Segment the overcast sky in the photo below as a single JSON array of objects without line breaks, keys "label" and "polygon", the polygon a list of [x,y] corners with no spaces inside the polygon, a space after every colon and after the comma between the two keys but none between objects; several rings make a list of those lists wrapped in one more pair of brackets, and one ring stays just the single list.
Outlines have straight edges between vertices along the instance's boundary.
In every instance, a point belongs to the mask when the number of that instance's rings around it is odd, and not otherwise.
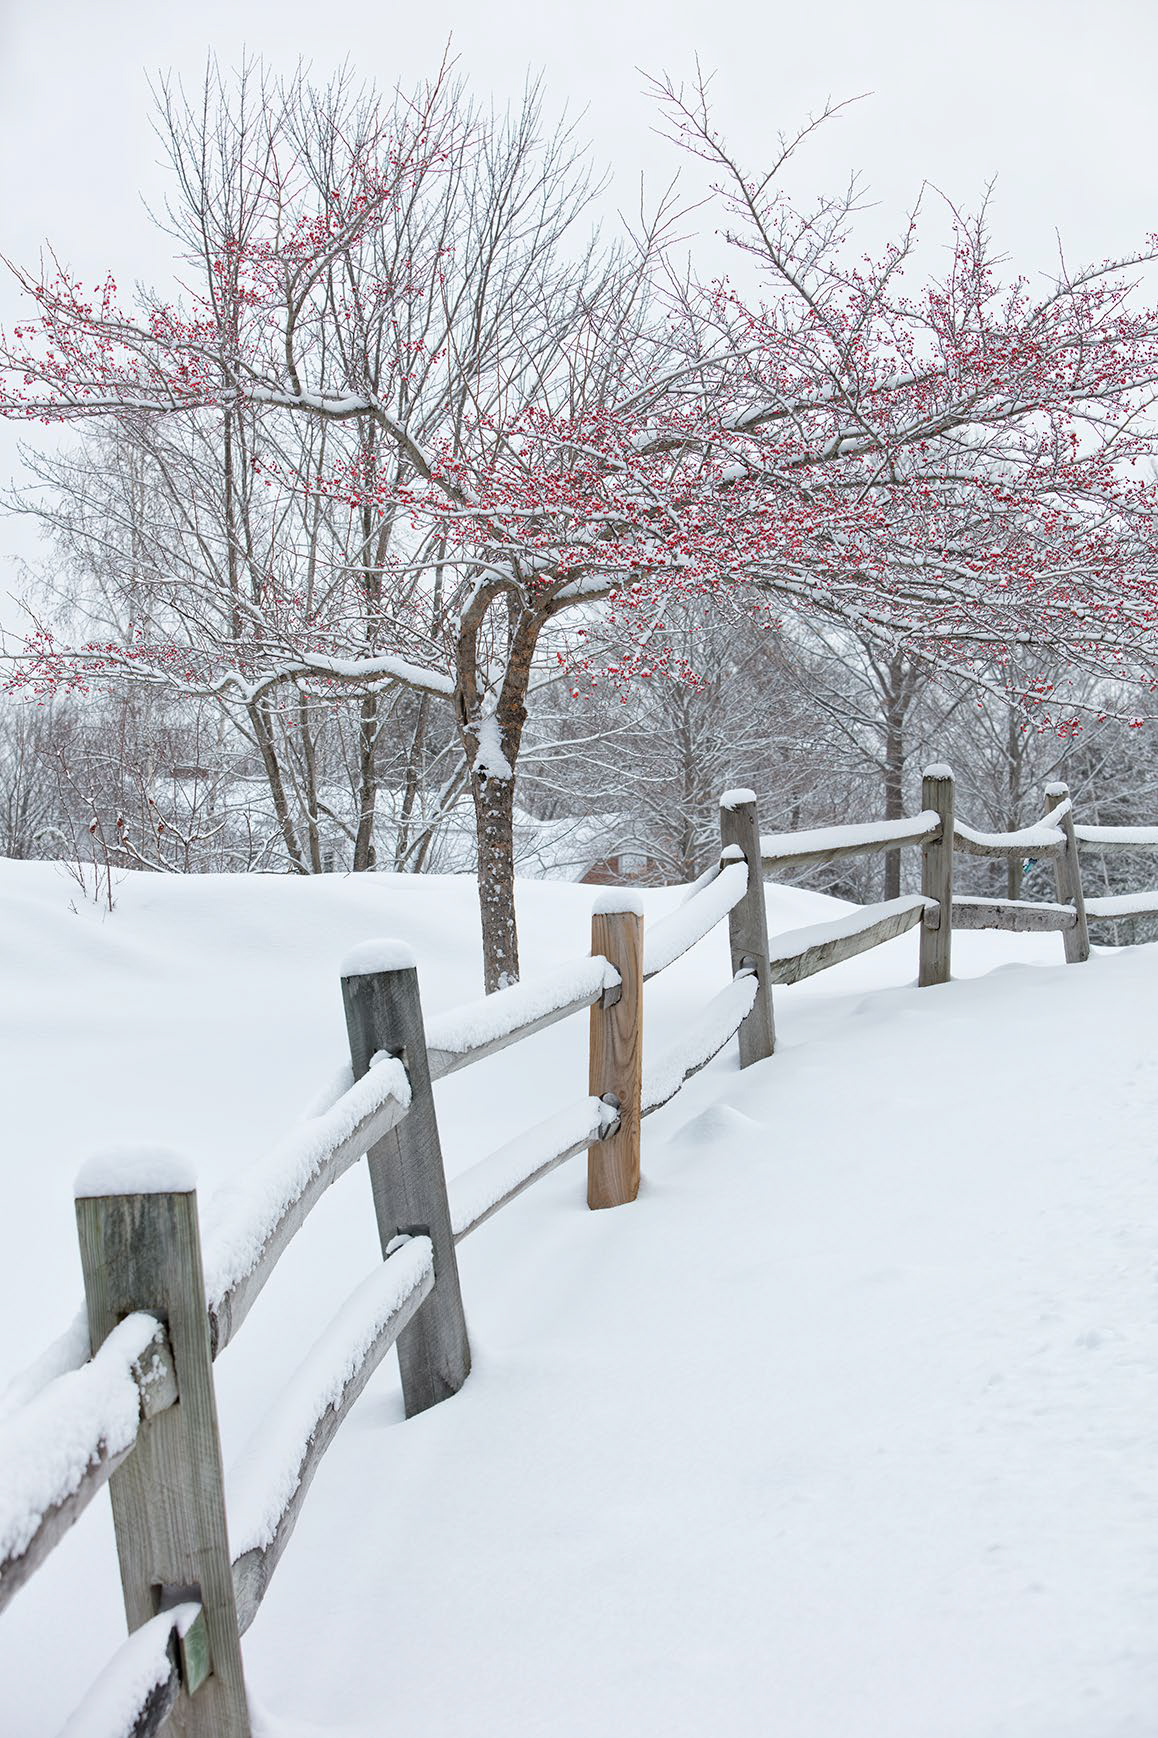
[{"label": "overcast sky", "polygon": [[[46,239],[86,282],[111,268],[121,282],[166,280],[167,246],[151,229],[141,199],[158,201],[165,191],[149,121],[148,75],[171,69],[196,86],[210,50],[227,66],[248,50],[285,69],[305,59],[323,75],[347,56],[360,73],[385,85],[409,85],[435,69],[448,39],[474,89],[501,102],[517,96],[529,69],[545,73],[549,102],[586,112],[585,129],[597,159],[612,169],[612,199],[634,207],[641,170],[657,192],[676,166],[674,152],[654,133],[655,113],[639,69],[687,75],[699,60],[714,73],[720,126],[754,166],[771,153],[779,130],[791,130],[830,96],[867,98],[816,134],[796,172],[803,193],[842,187],[852,169],[861,172],[879,206],[865,220],[866,247],[893,230],[926,179],[969,207],[996,176],[995,235],[1018,267],[1031,273],[1051,267],[1060,230],[1070,262],[1127,252],[1158,226],[1158,111],[1153,92],[1158,52],[1158,0],[846,0],[809,5],[778,0],[583,0],[474,0],[187,0],[0,0],[0,252],[30,263]],[[0,585],[13,585],[13,554],[31,554],[35,545],[24,522],[0,519]],[[0,426],[0,481],[18,470],[13,431]],[[0,323],[20,313],[7,282],[0,280]]]}]

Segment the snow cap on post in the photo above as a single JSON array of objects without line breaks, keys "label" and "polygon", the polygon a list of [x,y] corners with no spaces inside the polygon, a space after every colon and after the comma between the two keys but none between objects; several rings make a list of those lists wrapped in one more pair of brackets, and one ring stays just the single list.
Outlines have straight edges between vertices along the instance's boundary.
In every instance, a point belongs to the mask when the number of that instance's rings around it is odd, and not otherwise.
[{"label": "snow cap on post", "polygon": [[953,779],[952,767],[945,763],[935,763],[924,767],[922,777],[936,779]]},{"label": "snow cap on post", "polygon": [[416,968],[417,962],[412,949],[403,942],[388,938],[369,939],[358,944],[347,952],[341,963],[340,976],[344,978],[399,970]]},{"label": "snow cap on post", "polygon": [[756,803],[756,793],[751,788],[738,787],[726,791],[720,796],[720,809],[731,810],[749,803]]},{"label": "snow cap on post", "polygon": [[117,1148],[97,1154],[83,1164],[75,1179],[74,1196],[77,1200],[112,1196],[193,1192],[196,1187],[196,1171],[188,1160],[167,1150],[153,1147]]},{"label": "snow cap on post", "polygon": [[628,913],[642,916],[644,908],[642,894],[633,889],[612,887],[604,890],[596,898],[592,907],[592,915],[614,915]]}]

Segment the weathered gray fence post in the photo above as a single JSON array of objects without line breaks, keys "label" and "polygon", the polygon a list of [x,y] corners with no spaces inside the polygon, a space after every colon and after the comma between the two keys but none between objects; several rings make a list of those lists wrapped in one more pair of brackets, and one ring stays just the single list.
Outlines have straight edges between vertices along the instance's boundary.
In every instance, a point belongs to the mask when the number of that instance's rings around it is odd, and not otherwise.
[{"label": "weathered gray fence post", "polygon": [[[1062,932],[1066,963],[1086,961],[1090,954],[1090,944],[1074,822],[1071,808],[1055,823],[1063,833],[1065,841],[1063,853],[1055,858],[1055,881],[1059,902],[1073,904],[1076,914],[1075,926]],[[1067,783],[1058,781],[1046,785],[1047,819],[1070,795]]]},{"label": "weathered gray fence post", "polygon": [[128,1625],[134,1631],[165,1608],[193,1598],[202,1602],[211,1673],[196,1689],[183,1659],[188,1695],[179,1697],[166,1730],[185,1738],[250,1738],[227,1527],[195,1188],[188,1166],[166,1154],[141,1154],[90,1161],[77,1177],[76,1211],[91,1344],[94,1352],[120,1320],[140,1309],[165,1322],[173,1354],[179,1401],[142,1427],[134,1451],[111,1476],[110,1492]]},{"label": "weathered gray fence post", "polygon": [[384,1052],[402,1059],[410,1082],[411,1104],[404,1120],[374,1145],[367,1156],[381,1247],[385,1256],[399,1235],[427,1235],[433,1244],[434,1290],[399,1337],[398,1352],[406,1415],[412,1416],[451,1396],[462,1386],[470,1370],[470,1355],[427,1052],[416,967],[410,951],[395,942],[372,942],[355,950],[342,965],[342,991],[354,1078],[365,1075],[375,1055]]},{"label": "weathered gray fence post", "polygon": [[759,988],[751,1010],[738,1030],[741,1069],[774,1053],[775,1029],[760,840],[755,793],[745,788],[725,792],[720,801],[721,846],[725,855],[737,853],[748,864],[748,888],[742,900],[729,912],[729,940],[733,975],[745,965],[753,967]]},{"label": "weathered gray fence post", "polygon": [[612,889],[597,898],[592,915],[591,954],[606,957],[619,973],[622,985],[607,992],[590,1010],[589,1090],[592,1096],[615,1102],[619,1116],[618,1131],[588,1148],[588,1206],[593,1209],[627,1204],[637,1197],[640,1180],[642,1060],[643,930],[642,902],[638,894]]},{"label": "weathered gray fence post", "polygon": [[922,809],[935,811],[941,817],[938,836],[922,845],[922,893],[938,902],[937,911],[927,910],[920,926],[919,985],[926,986],[949,982],[951,973],[953,865],[955,805],[953,773],[947,765],[934,765],[925,769],[922,781]]}]

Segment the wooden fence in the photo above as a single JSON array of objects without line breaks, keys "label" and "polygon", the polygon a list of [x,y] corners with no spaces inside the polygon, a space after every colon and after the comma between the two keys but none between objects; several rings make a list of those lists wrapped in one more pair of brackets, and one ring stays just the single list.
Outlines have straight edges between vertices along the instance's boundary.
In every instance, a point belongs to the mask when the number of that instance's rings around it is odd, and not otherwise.
[{"label": "wooden fence", "polygon": [[[455,1246],[541,1177],[586,1149],[590,1207],[615,1207],[634,1200],[640,1183],[640,1125],[738,1033],[741,1067],[774,1054],[773,985],[788,985],[918,927],[920,985],[948,982],[954,928],[1060,932],[1067,962],[1089,957],[1088,919],[1158,913],[1158,892],[1084,901],[1078,850],[1158,847],[1158,830],[1077,827],[1065,785],[1049,785],[1042,820],[1015,833],[985,834],[955,820],[952,772],[933,766],[924,776],[922,812],[910,819],[760,837],[753,793],[729,791],[721,801],[721,857],[673,913],[645,932],[639,896],[610,889],[595,901],[590,956],[445,1015],[424,1021],[414,961],[399,943],[367,943],[344,961],[341,982],[351,1059],[350,1082],[320,1114],[303,1122],[247,1179],[237,1207],[202,1251],[194,1180],[181,1162],[158,1153],[92,1160],[78,1176],[76,1208],[90,1352],[47,1383],[4,1425],[20,1466],[35,1468],[33,1482],[0,1502],[0,1610],[42,1562],[98,1491],[109,1485],[130,1638],[103,1673],[96,1701],[117,1711],[101,1738],[141,1738],[164,1727],[190,1738],[248,1738],[240,1639],[255,1617],[325,1451],[387,1350],[396,1343],[408,1417],[457,1392],[471,1369]],[[260,1428],[226,1497],[211,1366],[238,1332],[280,1257],[326,1189],[365,1154],[383,1261],[348,1297]],[[590,1013],[588,1092],[446,1185],[432,1086],[436,1081],[583,1009]],[[911,845],[922,850],[922,891],[768,939],[762,875]],[[643,1056],[643,988],[726,918],[732,976],[669,1053]],[[1054,861],[1057,902],[955,897],[952,871],[956,851],[992,857],[1031,856]]]}]

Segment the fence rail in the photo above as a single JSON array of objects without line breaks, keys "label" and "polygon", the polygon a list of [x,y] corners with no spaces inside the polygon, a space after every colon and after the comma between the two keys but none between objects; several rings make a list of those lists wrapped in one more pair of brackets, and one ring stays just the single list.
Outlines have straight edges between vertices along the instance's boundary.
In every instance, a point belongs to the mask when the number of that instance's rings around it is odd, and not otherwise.
[{"label": "fence rail", "polygon": [[926,912],[937,903],[918,893],[875,904],[828,922],[788,932],[776,938],[770,955],[773,981],[779,985],[789,985],[901,935],[921,922]]},{"label": "fence rail", "polygon": [[1108,827],[1085,825],[1075,825],[1075,832],[1079,845],[1100,849],[1141,849],[1158,848],[1158,827]]},{"label": "fence rail", "polygon": [[797,869],[817,866],[855,855],[874,854],[914,845],[923,846],[940,832],[940,816],[934,811],[926,811],[912,818],[816,829],[793,833],[764,835],[761,840],[761,856],[764,869]]},{"label": "fence rail", "polygon": [[959,822],[954,827],[954,847],[967,854],[985,857],[1016,858],[1029,856],[1042,857],[1055,857],[1065,849],[1065,839],[1059,828],[1052,825],[1041,824],[1002,834],[980,832]]},{"label": "fence rail", "polygon": [[[396,1344],[408,1417],[459,1390],[471,1366],[454,1248],[542,1177],[586,1150],[589,1205],[608,1208],[634,1200],[639,1184],[640,1125],[738,1035],[741,1067],[770,1057],[776,1047],[771,987],[789,985],[918,928],[920,985],[948,981],[954,929],[1061,933],[1067,962],[1089,956],[1087,921],[1158,914],[1158,891],[1084,900],[1078,849],[1158,848],[1158,827],[1110,828],[1076,825],[1066,787],[1050,785],[1041,820],[1007,834],[981,832],[956,819],[952,773],[941,765],[925,772],[920,814],[898,820],[760,836],[753,793],[735,789],[721,799],[721,856],[672,913],[645,932],[639,897],[610,890],[595,902],[590,956],[425,1021],[412,957],[397,943],[366,943],[345,960],[340,974],[352,1062],[330,1099],[255,1166],[217,1213],[203,1253],[193,1179],[179,1162],[155,1153],[95,1161],[78,1176],[77,1211],[91,1352],[53,1353],[0,1428],[0,1454],[22,1474],[0,1497],[0,1610],[29,1578],[100,1489],[110,1488],[130,1637],[102,1675],[100,1703],[129,1710],[104,1738],[159,1733],[176,1710],[187,1738],[249,1738],[239,1641],[259,1609],[325,1452],[379,1363]],[[259,1427],[227,1485],[221,1466],[212,1362],[234,1339],[280,1257],[331,1183],[366,1156],[383,1260],[347,1297]],[[446,1188],[432,1083],[583,1010],[590,1016],[588,1093],[481,1159]],[[762,874],[911,846],[922,851],[922,890],[768,939]],[[643,989],[726,920],[731,977],[665,1053],[643,1056]],[[995,858],[1048,857],[1059,894],[1053,903],[954,895],[954,851]]]},{"label": "fence rail", "polygon": [[232,1568],[239,1632],[243,1634],[252,1622],[294,1528],[313,1477],[337,1431],[379,1364],[431,1293],[436,1284],[431,1239],[421,1236],[406,1240],[358,1288],[324,1332],[257,1433],[243,1461],[241,1477],[229,1485],[228,1502],[233,1538]]},{"label": "fence rail", "polygon": [[994,929],[1018,933],[1043,932],[1059,932],[1072,929],[1076,922],[1076,914],[1072,906],[1047,902],[1031,903],[1027,901],[958,896],[952,902],[952,924],[955,929],[968,930]]},{"label": "fence rail", "polygon": [[1142,916],[1158,916],[1158,890],[1145,892],[1097,897],[1085,901],[1088,917],[1105,921],[1111,921]]}]

